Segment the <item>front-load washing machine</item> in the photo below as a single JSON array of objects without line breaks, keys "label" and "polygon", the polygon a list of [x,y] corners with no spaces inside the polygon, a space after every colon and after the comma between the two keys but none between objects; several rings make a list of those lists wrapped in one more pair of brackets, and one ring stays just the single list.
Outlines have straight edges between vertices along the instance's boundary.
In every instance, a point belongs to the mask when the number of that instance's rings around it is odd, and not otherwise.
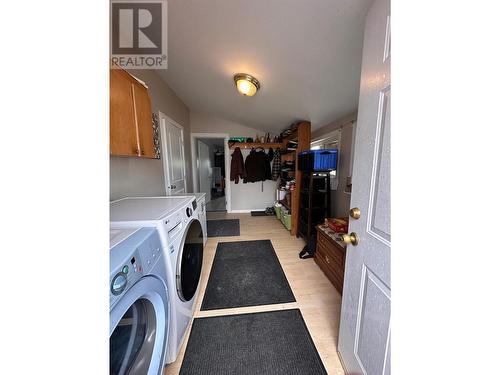
[{"label": "front-load washing machine", "polygon": [[136,226],[157,228],[161,239],[165,257],[165,263],[167,270],[168,286],[171,308],[170,331],[166,355],[166,363],[171,363],[176,359],[190,322],[193,316],[198,293],[203,260],[203,230],[199,218],[199,209],[194,196],[173,196],[169,197],[154,197],[126,198],[111,202],[110,218],[112,228],[127,228]]},{"label": "front-load washing machine", "polygon": [[167,274],[159,236],[155,228],[132,228],[128,229],[110,229],[110,325],[109,329],[110,345],[110,374],[158,375],[162,373],[165,360],[165,351],[169,331],[170,313],[170,304],[166,282]]}]

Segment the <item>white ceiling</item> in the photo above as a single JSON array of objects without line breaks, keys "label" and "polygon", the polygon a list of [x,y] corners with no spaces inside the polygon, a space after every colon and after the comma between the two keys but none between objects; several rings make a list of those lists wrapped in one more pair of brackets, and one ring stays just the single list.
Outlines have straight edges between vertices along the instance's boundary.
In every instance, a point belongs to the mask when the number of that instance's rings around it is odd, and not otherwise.
[{"label": "white ceiling", "polygon": [[[353,112],[357,109],[361,61],[364,19],[371,0],[168,0],[168,69],[159,71],[161,76],[192,111],[203,112],[261,130],[279,132],[296,120],[302,119],[311,121],[314,129]],[[234,86],[233,75],[240,72],[252,74],[261,82],[261,90],[253,97],[239,96]]]}]

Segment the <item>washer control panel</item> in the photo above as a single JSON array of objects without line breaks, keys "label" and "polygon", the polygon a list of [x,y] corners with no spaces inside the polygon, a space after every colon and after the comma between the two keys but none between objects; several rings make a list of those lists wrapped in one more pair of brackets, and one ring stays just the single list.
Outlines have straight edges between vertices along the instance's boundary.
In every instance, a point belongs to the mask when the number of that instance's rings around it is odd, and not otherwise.
[{"label": "washer control panel", "polygon": [[112,278],[111,283],[110,290],[113,295],[117,296],[123,293],[129,286],[134,284],[143,274],[143,267],[140,256],[138,250],[136,250],[133,255]]},{"label": "washer control panel", "polygon": [[110,254],[110,306],[118,301],[124,293],[134,285],[143,276],[149,274],[151,270],[161,256],[161,243],[157,232],[155,228],[142,228],[120,243],[111,249]]}]

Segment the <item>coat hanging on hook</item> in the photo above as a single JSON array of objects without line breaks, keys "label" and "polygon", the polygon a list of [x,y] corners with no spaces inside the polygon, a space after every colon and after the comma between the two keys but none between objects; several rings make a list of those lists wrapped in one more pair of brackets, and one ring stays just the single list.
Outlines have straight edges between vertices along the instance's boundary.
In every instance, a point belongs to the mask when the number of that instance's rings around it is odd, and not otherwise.
[{"label": "coat hanging on hook", "polygon": [[254,148],[250,153],[245,159],[245,163],[246,179],[245,177],[243,183],[251,182],[255,182],[268,180],[272,180],[271,170],[269,158],[267,154],[263,151],[256,151]]}]

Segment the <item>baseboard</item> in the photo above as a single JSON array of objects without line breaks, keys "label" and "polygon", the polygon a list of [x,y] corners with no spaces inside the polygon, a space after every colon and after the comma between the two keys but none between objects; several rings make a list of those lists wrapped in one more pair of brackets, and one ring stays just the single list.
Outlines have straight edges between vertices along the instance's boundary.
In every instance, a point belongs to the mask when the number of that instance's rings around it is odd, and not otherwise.
[{"label": "baseboard", "polygon": [[227,212],[229,213],[250,213],[252,211],[264,211],[267,209],[265,208],[257,208],[253,209],[239,210],[233,210]]}]

